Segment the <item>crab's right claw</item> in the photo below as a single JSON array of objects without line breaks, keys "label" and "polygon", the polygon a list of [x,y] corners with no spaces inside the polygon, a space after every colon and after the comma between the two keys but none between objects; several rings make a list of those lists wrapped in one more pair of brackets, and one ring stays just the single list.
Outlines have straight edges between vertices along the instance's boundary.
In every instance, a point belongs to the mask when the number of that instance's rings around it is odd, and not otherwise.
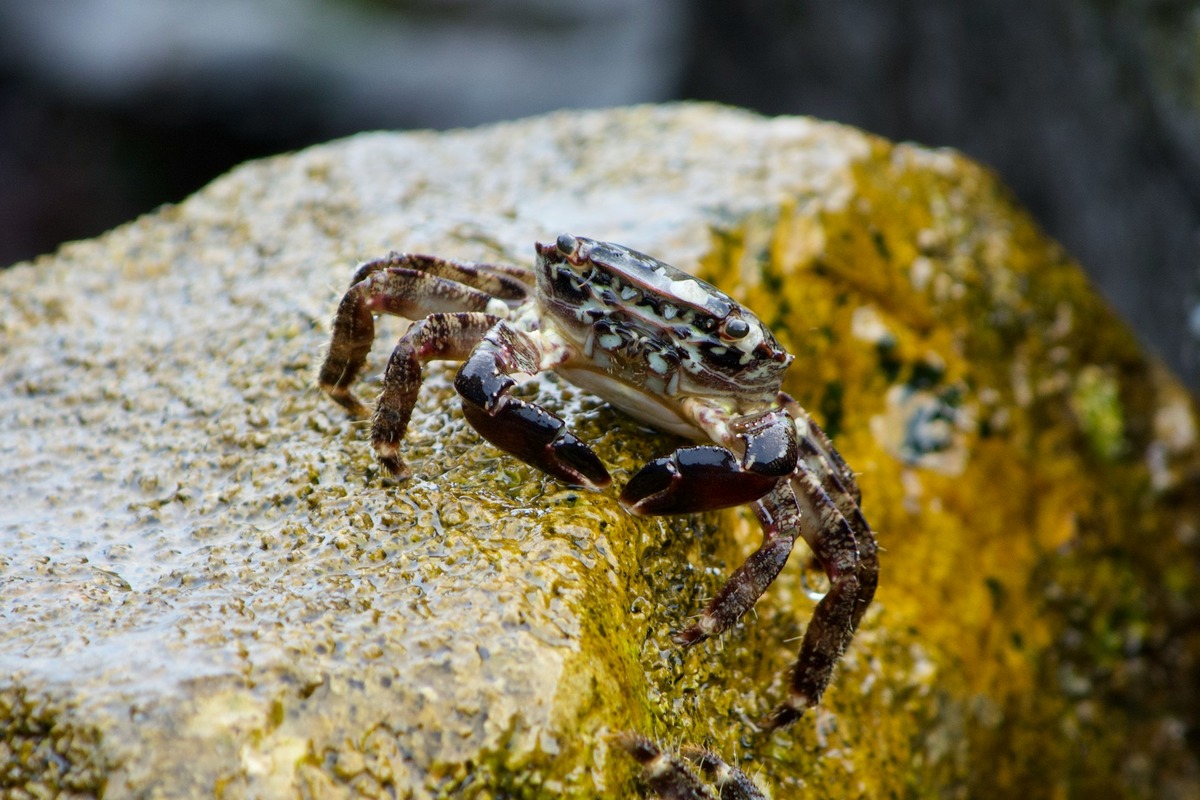
[{"label": "crab's right claw", "polygon": [[462,406],[465,417],[478,433],[498,448],[566,483],[579,485],[592,490],[602,490],[612,483],[608,471],[592,449],[569,431],[564,420],[537,405],[503,394],[493,410],[488,411],[464,397]]}]

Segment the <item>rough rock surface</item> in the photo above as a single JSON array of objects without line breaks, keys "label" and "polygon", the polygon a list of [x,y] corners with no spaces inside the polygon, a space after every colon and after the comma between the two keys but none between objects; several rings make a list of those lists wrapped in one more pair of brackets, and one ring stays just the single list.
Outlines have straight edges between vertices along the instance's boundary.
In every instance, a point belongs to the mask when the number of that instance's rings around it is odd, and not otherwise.
[{"label": "rough rock surface", "polygon": [[[953,154],[890,144],[846,128],[793,117],[770,120],[716,106],[684,105],[563,114],[469,131],[365,135],[242,167],[184,202],[0,277],[0,793],[81,796],[628,796],[637,784],[633,766],[608,746],[611,732],[632,729],[669,741],[705,742],[747,766],[780,796],[988,795],[1190,797],[1198,790],[1200,443],[1195,402],[1139,350],[1061,250],[1041,236],[988,172]],[[861,478],[866,512],[885,547],[880,593],[821,708],[788,731],[765,737],[752,725],[776,698],[811,607],[800,554],[750,618],[722,640],[681,654],[665,635],[699,607],[758,535],[743,512],[636,522],[618,509],[614,492],[590,495],[566,488],[501,455],[466,428],[447,387],[452,368],[433,367],[405,451],[417,478],[395,487],[374,466],[363,429],[312,388],[331,313],[356,261],[394,248],[527,264],[534,241],[564,231],[616,240],[699,272],[757,309],[797,357],[786,387],[822,419]],[[677,444],[551,378],[523,389],[563,413],[611,466],[618,485],[644,460]],[[387,322],[371,357],[378,373],[401,325]]]}]

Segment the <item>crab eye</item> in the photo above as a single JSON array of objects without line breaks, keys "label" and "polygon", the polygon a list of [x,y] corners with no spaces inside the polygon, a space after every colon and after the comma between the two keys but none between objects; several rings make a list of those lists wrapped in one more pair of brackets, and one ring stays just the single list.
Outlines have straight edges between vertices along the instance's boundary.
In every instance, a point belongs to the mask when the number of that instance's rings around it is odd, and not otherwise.
[{"label": "crab eye", "polygon": [[750,324],[743,319],[735,317],[724,322],[721,327],[720,332],[721,337],[727,340],[737,340],[746,336],[750,331]]},{"label": "crab eye", "polygon": [[569,256],[573,254],[577,246],[577,241],[575,237],[566,233],[559,235],[556,241],[556,248],[564,255]]}]

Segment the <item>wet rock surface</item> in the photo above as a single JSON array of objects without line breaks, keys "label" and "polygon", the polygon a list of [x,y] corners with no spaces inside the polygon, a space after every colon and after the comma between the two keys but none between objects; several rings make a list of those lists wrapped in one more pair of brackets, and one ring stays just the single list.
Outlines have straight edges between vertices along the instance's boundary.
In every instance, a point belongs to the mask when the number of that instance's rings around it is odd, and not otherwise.
[{"label": "wet rock surface", "polygon": [[[365,135],[242,167],[181,204],[0,275],[0,785],[9,793],[127,796],[457,796],[624,795],[635,788],[634,766],[609,747],[615,730],[710,744],[786,797],[801,790],[879,796],[891,786],[1186,797],[1197,786],[1195,677],[1200,452],[1194,401],[1141,353],[1060,249],[1045,240],[987,172],[952,154],[891,145],[842,126],[691,105],[563,114],[469,131]],[[485,445],[463,422],[449,387],[452,366],[433,366],[404,449],[415,479],[394,486],[374,466],[365,429],[313,388],[331,313],[357,262],[394,249],[529,264],[533,243],[565,231],[619,241],[701,274],[756,309],[797,357],[785,387],[825,422],[862,482],[865,509],[885,548],[879,596],[821,708],[789,731],[765,737],[752,724],[784,693],[784,676],[812,607],[801,553],[747,621],[722,639],[682,654],[668,639],[758,539],[746,513],[635,521],[618,508],[615,491],[592,495],[557,484]],[[521,390],[563,414],[611,467],[618,487],[645,459],[679,445],[549,376]],[[378,374],[402,323],[383,322],[367,373]]]}]

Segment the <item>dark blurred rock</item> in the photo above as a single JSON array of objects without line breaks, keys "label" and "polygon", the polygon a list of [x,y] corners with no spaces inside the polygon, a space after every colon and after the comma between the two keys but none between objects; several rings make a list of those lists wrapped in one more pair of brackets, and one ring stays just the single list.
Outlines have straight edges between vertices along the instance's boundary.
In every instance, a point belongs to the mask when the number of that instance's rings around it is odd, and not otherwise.
[{"label": "dark blurred rock", "polygon": [[279,5],[224,0],[199,4],[128,0],[74,0],[49,4],[0,2],[0,267],[53,249],[64,240],[93,236],[163,202],[178,200],[237,163],[362,130],[470,125],[564,108],[588,108],[672,99],[679,81],[685,30],[682,0],[570,0],[564,3],[541,0],[418,0],[400,3],[305,0]]}]

